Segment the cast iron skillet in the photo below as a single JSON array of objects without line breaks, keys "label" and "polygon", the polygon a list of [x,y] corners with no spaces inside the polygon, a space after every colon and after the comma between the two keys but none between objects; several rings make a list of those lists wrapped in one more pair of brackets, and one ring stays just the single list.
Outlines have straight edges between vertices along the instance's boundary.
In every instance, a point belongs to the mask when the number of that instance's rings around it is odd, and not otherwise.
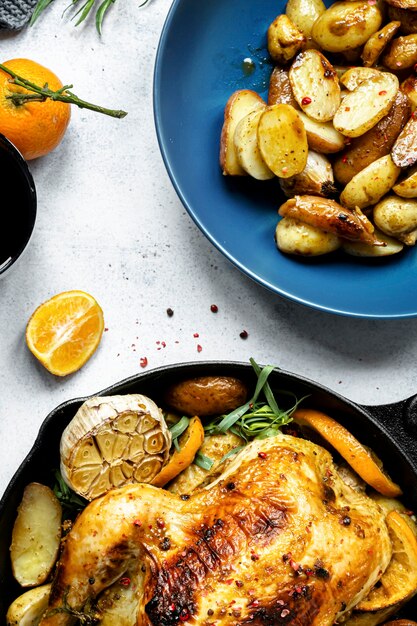
[{"label": "cast iron skillet", "polygon": [[[309,395],[302,405],[318,408],[330,414],[347,427],[363,443],[371,447],[382,460],[391,477],[403,487],[404,493],[403,501],[410,510],[417,510],[417,395],[397,403],[383,406],[361,406],[314,382],[289,372],[275,369],[270,376],[269,381],[273,390],[285,389],[295,393],[299,397]],[[24,487],[32,480],[52,485],[52,469],[59,467],[59,440],[62,432],[86,397],[68,400],[57,407],[45,418],[33,447],[13,477],[0,502],[0,626],[6,625],[5,617],[9,603],[23,591],[12,578],[9,556],[9,548],[12,528]],[[250,364],[222,361],[210,361],[166,366],[130,377],[92,395],[106,395],[132,393],[142,393],[158,401],[167,386],[176,380],[205,375],[232,375],[244,380],[252,390],[257,379]],[[417,598],[397,616],[411,619],[417,615]]]}]

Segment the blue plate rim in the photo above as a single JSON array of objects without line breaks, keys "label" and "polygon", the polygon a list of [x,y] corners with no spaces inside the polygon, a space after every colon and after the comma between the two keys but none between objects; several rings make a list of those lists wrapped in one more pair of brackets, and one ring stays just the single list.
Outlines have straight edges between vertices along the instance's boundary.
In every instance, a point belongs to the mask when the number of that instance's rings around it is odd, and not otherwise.
[{"label": "blue plate rim", "polygon": [[187,212],[201,231],[212,244],[237,268],[256,283],[270,291],[289,300],[304,306],[327,313],[351,318],[380,320],[408,319],[417,317],[417,312],[378,314],[344,310],[327,306],[295,295],[264,279],[238,260],[226,249],[220,243],[203,224],[194,210],[187,201],[183,192],[181,186],[174,173],[168,156],[167,143],[164,135],[160,102],[161,102],[161,88],[162,56],[171,25],[177,10],[184,0],[174,0],[169,10],[163,25],[155,56],[153,80],[153,109],[155,129],[160,152],[169,177],[179,198]]}]

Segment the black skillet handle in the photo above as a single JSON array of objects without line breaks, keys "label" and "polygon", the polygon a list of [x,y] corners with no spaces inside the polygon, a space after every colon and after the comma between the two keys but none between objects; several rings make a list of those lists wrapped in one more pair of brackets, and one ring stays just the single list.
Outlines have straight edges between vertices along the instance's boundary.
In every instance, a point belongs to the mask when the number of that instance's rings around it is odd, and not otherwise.
[{"label": "black skillet handle", "polygon": [[417,467],[417,394],[404,400],[392,404],[372,406],[362,406],[366,411],[380,423],[384,426],[393,439],[400,444],[412,463]]}]

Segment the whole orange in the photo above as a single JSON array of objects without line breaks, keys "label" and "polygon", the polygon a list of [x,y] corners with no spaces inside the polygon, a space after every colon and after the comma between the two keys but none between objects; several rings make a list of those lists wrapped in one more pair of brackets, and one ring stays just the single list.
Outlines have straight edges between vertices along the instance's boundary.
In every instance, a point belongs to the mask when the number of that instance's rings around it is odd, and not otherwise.
[{"label": "whole orange", "polygon": [[[61,141],[65,133],[70,119],[71,109],[70,104],[51,100],[39,101],[30,101],[17,105],[8,97],[14,93],[33,93],[20,86],[13,84],[13,78],[0,68],[0,132],[10,140],[18,149],[27,161],[45,155],[54,149]],[[55,91],[63,86],[60,80],[53,72],[41,65],[29,59],[19,58],[4,62],[3,65],[13,70],[16,74],[41,87],[47,84],[49,88]]]}]

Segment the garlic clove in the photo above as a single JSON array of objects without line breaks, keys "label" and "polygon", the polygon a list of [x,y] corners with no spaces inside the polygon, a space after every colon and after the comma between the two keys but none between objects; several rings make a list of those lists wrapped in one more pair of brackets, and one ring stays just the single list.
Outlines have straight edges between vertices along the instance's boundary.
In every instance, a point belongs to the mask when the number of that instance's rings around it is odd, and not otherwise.
[{"label": "garlic clove", "polygon": [[131,482],[150,482],[168,461],[171,442],[171,436],[160,408],[149,398],[140,394],[128,394],[116,396],[92,397],[83,403],[62,434],[60,446],[61,464],[61,473],[66,483],[78,494],[89,500],[104,494],[111,489]]},{"label": "garlic clove", "polygon": [[307,164],[302,172],[286,179],[282,178],[279,179],[280,186],[285,195],[290,198],[296,195],[316,195],[324,197],[330,197],[335,195],[337,191],[334,181],[332,166],[328,158],[322,154],[309,150],[307,158]]}]

